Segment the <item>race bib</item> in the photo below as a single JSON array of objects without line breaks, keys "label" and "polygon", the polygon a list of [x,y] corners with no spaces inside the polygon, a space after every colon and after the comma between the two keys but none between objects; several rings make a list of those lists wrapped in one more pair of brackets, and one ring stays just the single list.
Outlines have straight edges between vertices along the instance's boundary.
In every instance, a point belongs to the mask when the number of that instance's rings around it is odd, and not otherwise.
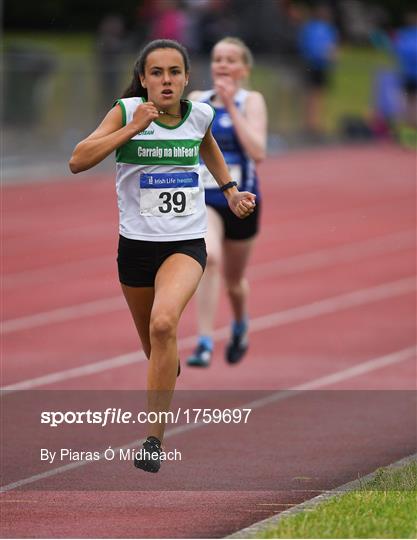
[{"label": "race bib", "polygon": [[180,173],[167,173],[141,174],[139,179],[140,189],[140,214],[144,216],[155,216],[159,217],[168,216],[186,216],[195,213],[196,209],[196,199],[199,192],[198,182],[200,176],[195,172],[184,172]]},{"label": "race bib", "polygon": [[[218,184],[205,165],[200,165],[199,174],[205,189],[219,188]],[[238,188],[241,184],[242,176],[242,168],[240,164],[232,164],[228,166],[229,172],[232,180],[237,182]]]}]

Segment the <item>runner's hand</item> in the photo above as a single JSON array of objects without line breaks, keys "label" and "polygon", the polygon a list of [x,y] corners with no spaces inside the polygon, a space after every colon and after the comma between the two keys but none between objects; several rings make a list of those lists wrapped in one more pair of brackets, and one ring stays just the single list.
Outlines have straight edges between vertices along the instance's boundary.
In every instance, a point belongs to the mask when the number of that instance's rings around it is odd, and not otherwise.
[{"label": "runner's hand", "polygon": [[238,218],[243,219],[249,216],[254,210],[256,205],[255,201],[256,195],[249,192],[243,192],[235,191],[228,199],[229,208]]},{"label": "runner's hand", "polygon": [[218,95],[223,102],[226,107],[229,107],[233,102],[234,97],[237,91],[237,87],[236,84],[232,78],[228,76],[223,76],[215,79],[214,84],[214,88],[216,95]]},{"label": "runner's hand", "polygon": [[148,127],[151,122],[159,117],[158,110],[152,102],[145,102],[138,106],[133,114],[133,117],[131,123],[137,126],[138,132],[142,131]]}]

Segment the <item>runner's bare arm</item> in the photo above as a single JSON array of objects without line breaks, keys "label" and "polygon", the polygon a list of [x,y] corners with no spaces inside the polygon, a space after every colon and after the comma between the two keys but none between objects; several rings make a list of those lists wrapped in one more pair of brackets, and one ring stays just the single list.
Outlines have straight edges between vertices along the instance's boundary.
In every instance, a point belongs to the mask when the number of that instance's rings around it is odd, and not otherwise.
[{"label": "runner's bare arm", "polygon": [[76,146],[70,159],[69,164],[70,169],[74,174],[91,168],[99,163],[116,149],[127,142],[135,135],[147,127],[153,119],[158,118],[158,111],[151,102],[140,104],[134,114],[131,122],[124,126],[122,120],[122,111],[120,105],[117,105],[109,111],[97,129],[93,132]]},{"label": "runner's bare arm", "polygon": [[226,184],[232,180],[229,170],[219,147],[211,132],[211,129],[208,129],[200,145],[200,153],[208,169],[220,187]]},{"label": "runner's bare arm", "polygon": [[239,110],[233,101],[228,108],[228,111],[232,120],[238,138],[243,147],[244,151],[256,162],[262,161],[266,156],[267,132],[267,112],[265,102],[263,96],[258,92],[251,92],[246,100],[244,114]]}]

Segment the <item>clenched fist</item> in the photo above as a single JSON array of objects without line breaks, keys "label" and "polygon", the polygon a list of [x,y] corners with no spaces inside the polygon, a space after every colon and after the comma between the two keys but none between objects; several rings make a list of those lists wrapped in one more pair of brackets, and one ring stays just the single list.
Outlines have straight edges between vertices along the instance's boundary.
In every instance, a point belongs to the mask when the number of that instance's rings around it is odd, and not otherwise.
[{"label": "clenched fist", "polygon": [[233,102],[234,97],[238,89],[235,81],[229,76],[223,76],[215,79],[214,84],[214,88],[216,93],[220,98],[223,102],[227,109]]},{"label": "clenched fist", "polygon": [[140,132],[147,128],[151,122],[159,117],[158,110],[152,102],[145,102],[138,106],[133,114],[133,117],[131,123],[137,126],[137,131]]},{"label": "clenched fist", "polygon": [[241,219],[248,217],[254,211],[256,204],[255,200],[256,196],[249,192],[240,192],[236,191],[228,197],[228,203],[229,207],[234,214]]}]

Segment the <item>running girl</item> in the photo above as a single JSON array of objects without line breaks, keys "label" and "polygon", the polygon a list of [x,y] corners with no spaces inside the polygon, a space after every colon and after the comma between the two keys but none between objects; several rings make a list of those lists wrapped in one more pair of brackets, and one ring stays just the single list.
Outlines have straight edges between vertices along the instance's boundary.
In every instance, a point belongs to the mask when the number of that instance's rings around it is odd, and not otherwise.
[{"label": "running girl", "polygon": [[[206,210],[204,202],[204,189],[198,173],[199,152],[224,195],[232,212],[241,219],[249,216],[255,209],[255,194],[238,191],[210,129],[214,113],[209,105],[181,99],[189,77],[189,60],[186,50],[179,43],[169,40],[156,40],[146,45],[135,64],[130,86],[95,131],[77,145],[69,162],[71,172],[77,173],[95,166],[116,149],[116,184],[120,219],[118,257],[119,280],[148,360],[148,409],[157,413],[169,409],[179,367],[176,332],[181,314],[195,291],[203,273],[206,261],[204,236],[206,231]],[[149,435],[143,446],[146,451],[135,462],[135,466],[150,472],[157,472],[160,467],[160,456],[165,424],[149,424]]]},{"label": "running girl", "polygon": [[190,98],[212,105],[217,110],[211,131],[223,153],[231,175],[238,183],[240,189],[247,190],[257,195],[257,205],[250,217],[242,224],[229,209],[207,163],[200,172],[206,187],[205,197],[208,208],[208,232],[206,237],[208,256],[207,267],[197,293],[197,305],[200,336],[194,354],[186,360],[189,366],[207,367],[210,363],[213,351],[212,331],[218,301],[221,263],[223,263],[224,278],[232,309],[234,320],[232,324],[231,336],[225,352],[226,361],[231,364],[239,362],[248,349],[248,312],[247,303],[249,291],[245,273],[259,225],[260,197],[255,165],[265,157],[267,136],[267,113],[263,96],[258,92],[245,90],[242,86],[249,76],[253,62],[250,50],[240,39],[229,37],[221,40],[214,46],[211,63],[213,89],[204,92],[198,91],[191,93]]}]

